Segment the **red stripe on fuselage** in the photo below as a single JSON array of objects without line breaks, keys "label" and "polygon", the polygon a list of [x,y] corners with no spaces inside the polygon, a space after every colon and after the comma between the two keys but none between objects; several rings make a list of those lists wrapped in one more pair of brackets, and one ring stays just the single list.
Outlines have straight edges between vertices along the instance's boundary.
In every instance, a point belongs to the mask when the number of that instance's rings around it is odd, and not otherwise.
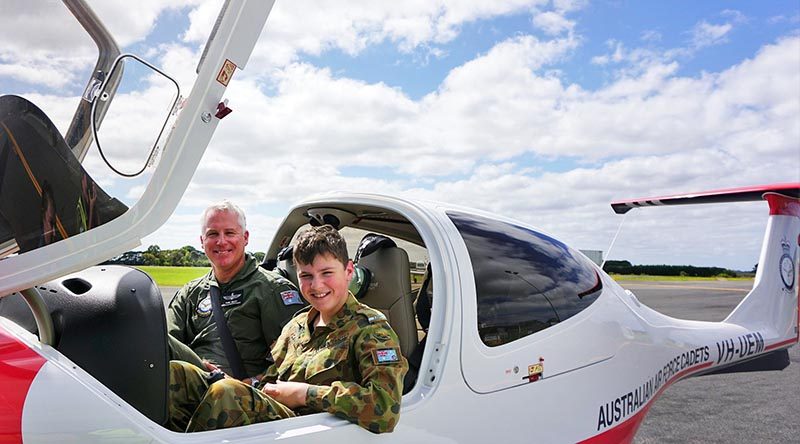
[{"label": "red stripe on fuselage", "polygon": [[580,442],[580,444],[631,443],[634,437],[651,406],[667,387],[688,375],[712,366],[713,362],[708,362],[688,368],[676,374],[668,380],[666,384],[660,388],[654,397],[638,412],[633,416],[622,423],[604,432]]},{"label": "red stripe on fuselage", "polygon": [[767,346],[765,347],[765,351],[769,351],[789,345],[794,344],[798,342],[797,339],[793,338],[788,340],[787,340]]},{"label": "red stripe on fuselage", "polygon": [[22,443],[22,413],[25,400],[31,384],[37,373],[46,361],[38,354],[29,348],[0,326],[0,442],[7,443]]}]

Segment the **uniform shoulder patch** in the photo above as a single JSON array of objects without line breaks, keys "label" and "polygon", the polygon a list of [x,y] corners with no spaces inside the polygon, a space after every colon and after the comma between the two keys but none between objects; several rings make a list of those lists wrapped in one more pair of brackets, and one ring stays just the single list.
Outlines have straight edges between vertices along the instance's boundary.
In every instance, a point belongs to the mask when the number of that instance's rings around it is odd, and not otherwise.
[{"label": "uniform shoulder patch", "polygon": [[378,365],[383,364],[391,364],[400,362],[400,353],[399,348],[393,347],[388,348],[380,348],[373,350],[373,358],[374,364]]},{"label": "uniform shoulder patch", "polygon": [[303,303],[302,299],[300,295],[297,291],[293,290],[289,290],[285,291],[282,291],[280,294],[284,305],[302,305]]}]

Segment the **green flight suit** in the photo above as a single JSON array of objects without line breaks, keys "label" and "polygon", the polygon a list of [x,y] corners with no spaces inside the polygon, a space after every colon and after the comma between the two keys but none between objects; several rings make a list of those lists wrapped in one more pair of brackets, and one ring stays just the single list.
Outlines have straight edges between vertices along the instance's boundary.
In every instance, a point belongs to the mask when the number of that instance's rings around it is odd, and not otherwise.
[{"label": "green flight suit", "polygon": [[232,379],[226,379],[208,384],[208,373],[187,363],[174,361],[170,363],[170,379],[177,382],[170,386],[170,427],[174,430],[199,431],[250,424],[318,412],[328,412],[357,424],[374,433],[392,432],[398,421],[403,387],[403,378],[409,366],[399,347],[399,340],[382,313],[360,303],[350,294],[344,306],[326,326],[311,328],[318,313],[313,307],[299,314],[287,324],[272,350],[275,362],[268,370],[261,384],[278,380],[311,383],[306,395],[306,406],[293,411],[257,389]]},{"label": "green flight suit", "polygon": [[216,282],[212,271],[202,277],[188,283],[176,293],[169,305],[167,313],[167,325],[170,342],[171,359],[184,360],[201,366],[200,359],[204,359],[216,365],[228,375],[231,371],[212,314],[209,288],[213,285],[220,288],[222,306],[231,335],[234,339],[247,375],[251,377],[263,374],[271,362],[268,358],[269,347],[276,340],[285,324],[295,313],[307,304],[291,282],[275,273],[259,267],[255,258],[247,254],[244,266],[230,282],[221,285]]}]

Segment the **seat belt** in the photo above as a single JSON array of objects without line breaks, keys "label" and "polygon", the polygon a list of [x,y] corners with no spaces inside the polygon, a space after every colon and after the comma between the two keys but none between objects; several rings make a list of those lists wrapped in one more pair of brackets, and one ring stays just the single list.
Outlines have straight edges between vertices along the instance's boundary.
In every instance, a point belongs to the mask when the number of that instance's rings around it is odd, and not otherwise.
[{"label": "seat belt", "polygon": [[240,354],[228,327],[221,304],[220,290],[216,285],[210,285],[210,297],[212,304],[212,311],[214,319],[227,360],[233,376],[237,379],[241,380],[249,376],[245,372]]}]

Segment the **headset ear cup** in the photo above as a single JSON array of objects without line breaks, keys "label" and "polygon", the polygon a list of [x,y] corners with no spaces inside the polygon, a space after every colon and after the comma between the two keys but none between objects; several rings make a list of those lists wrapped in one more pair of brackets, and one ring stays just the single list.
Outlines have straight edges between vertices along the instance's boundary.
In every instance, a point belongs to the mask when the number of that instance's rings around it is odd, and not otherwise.
[{"label": "headset ear cup", "polygon": [[355,265],[352,279],[349,286],[350,292],[359,300],[368,290],[371,279],[371,272],[367,269],[358,265]]}]

